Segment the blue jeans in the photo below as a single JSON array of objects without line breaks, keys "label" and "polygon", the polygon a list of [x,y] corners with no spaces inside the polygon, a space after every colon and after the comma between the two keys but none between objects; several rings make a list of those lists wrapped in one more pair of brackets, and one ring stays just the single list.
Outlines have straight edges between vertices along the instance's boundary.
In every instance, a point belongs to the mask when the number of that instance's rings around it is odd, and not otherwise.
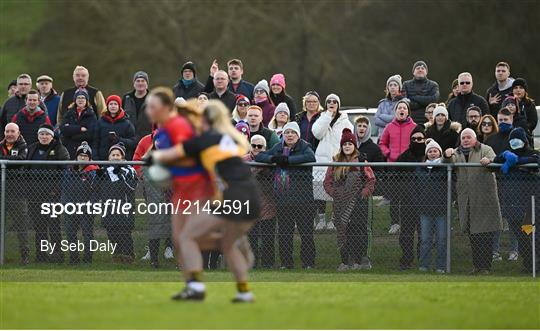
[{"label": "blue jeans", "polygon": [[420,215],[421,234],[420,263],[420,267],[429,268],[431,263],[431,249],[433,245],[433,237],[435,232],[436,240],[436,269],[446,270],[446,255],[447,247],[446,243],[447,233],[447,224],[445,215],[434,216]]},{"label": "blue jeans", "polygon": [[[518,252],[518,242],[517,237],[512,230],[510,224],[517,223],[515,221],[508,220],[509,226],[509,230],[508,230],[510,242],[510,245],[509,252]],[[500,244],[501,238],[503,231],[497,231],[495,233],[492,250],[494,254],[495,252],[500,253]],[[520,225],[521,220],[516,221]],[[520,226],[517,227],[520,228]]]}]

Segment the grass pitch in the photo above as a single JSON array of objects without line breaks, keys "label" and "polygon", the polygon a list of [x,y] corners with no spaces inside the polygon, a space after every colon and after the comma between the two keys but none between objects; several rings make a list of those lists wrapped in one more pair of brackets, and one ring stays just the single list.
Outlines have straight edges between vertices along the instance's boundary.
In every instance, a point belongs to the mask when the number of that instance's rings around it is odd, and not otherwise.
[{"label": "grass pitch", "polygon": [[[242,329],[273,329],[382,328],[428,328],[433,329],[466,328],[474,329],[483,328],[540,328],[540,283],[523,277],[503,277],[491,276],[477,277],[410,273],[386,275],[364,273],[296,272],[259,271],[252,274],[251,286],[257,297],[257,302],[252,305],[234,305],[229,302],[235,292],[234,283],[229,281],[231,276],[225,272],[211,272],[206,274],[208,295],[205,303],[184,303],[170,301],[169,296],[181,288],[182,284],[174,281],[180,278],[176,271],[167,271],[155,273],[130,270],[119,271],[49,270],[11,268],[2,270],[1,295],[1,328],[58,328],[107,329],[113,328],[156,329],[184,328],[197,329],[229,328]],[[104,279],[113,280],[117,272],[122,282],[98,282]],[[31,281],[44,278],[48,281]]]}]

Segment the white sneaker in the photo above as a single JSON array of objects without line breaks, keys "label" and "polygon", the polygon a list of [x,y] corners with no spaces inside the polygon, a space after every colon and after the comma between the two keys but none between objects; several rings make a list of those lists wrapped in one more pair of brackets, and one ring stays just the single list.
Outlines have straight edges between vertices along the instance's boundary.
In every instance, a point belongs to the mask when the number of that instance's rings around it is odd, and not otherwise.
[{"label": "white sneaker", "polygon": [[146,253],[141,259],[141,260],[146,261],[146,260],[150,260],[150,256],[149,247],[147,246],[145,246]]},{"label": "white sneaker", "polygon": [[330,230],[334,230],[336,229],[334,223],[332,221],[328,221],[330,222],[326,223],[326,229]]},{"label": "white sneaker", "polygon": [[502,257],[501,257],[500,253],[496,252],[493,252],[492,259],[494,261],[502,261]]},{"label": "white sneaker", "polygon": [[174,254],[172,248],[170,247],[166,247],[164,254],[165,259],[172,259],[174,258]]},{"label": "white sneaker", "polygon": [[255,297],[251,291],[247,292],[238,292],[232,300],[233,303],[254,303],[255,301]]},{"label": "white sneaker", "polygon": [[518,252],[513,251],[509,253],[508,261],[517,261],[518,259]]},{"label": "white sneaker", "polygon": [[316,230],[321,230],[325,229],[326,225],[325,221],[323,220],[318,220],[320,221],[316,224],[315,229]]},{"label": "white sneaker", "polygon": [[394,235],[399,233],[400,229],[400,225],[398,224],[392,224],[388,232],[390,234]]}]

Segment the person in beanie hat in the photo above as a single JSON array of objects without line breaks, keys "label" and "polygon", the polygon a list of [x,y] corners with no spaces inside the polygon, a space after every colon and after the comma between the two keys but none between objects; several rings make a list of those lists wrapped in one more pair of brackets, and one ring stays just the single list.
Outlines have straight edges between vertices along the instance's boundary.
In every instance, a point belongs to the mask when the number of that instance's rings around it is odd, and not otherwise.
[{"label": "person in beanie hat", "polygon": [[416,61],[414,64],[412,69],[413,73],[413,78],[403,83],[403,89],[404,93],[410,101],[410,105],[411,111],[410,115],[415,123],[422,124],[426,121],[424,114],[424,111],[427,105],[434,102],[438,102],[440,96],[438,83],[427,78],[428,72],[428,67],[425,61]]},{"label": "person in beanie hat", "polygon": [[[79,203],[94,202],[98,200],[96,195],[98,183],[96,180],[99,167],[96,165],[74,165],[69,167],[62,182],[62,191],[61,202],[65,204],[70,203]],[[66,237],[69,244],[77,244],[77,234],[80,227],[82,233],[84,246],[83,255],[83,263],[92,263],[92,259],[93,253],[90,249],[90,241],[94,239],[93,229],[94,215],[88,214],[76,214],[64,214],[64,222]],[[76,161],[88,161],[92,160],[92,150],[89,144],[84,140],[76,150]],[[79,250],[69,252],[69,264],[79,264]]]},{"label": "person in beanie hat", "polygon": [[534,141],[532,138],[532,132],[534,132],[538,122],[538,115],[536,111],[536,106],[534,100],[529,97],[528,92],[528,86],[526,80],[522,78],[516,78],[512,85],[512,92],[514,96],[518,101],[518,111],[519,117],[525,119],[527,125],[526,130],[529,137],[529,142],[534,149]]},{"label": "person in beanie hat", "polygon": [[284,126],[290,121],[290,110],[286,102],[281,102],[275,109],[273,117],[268,126],[268,128],[276,132],[277,135],[281,138]]},{"label": "person in beanie hat", "polygon": [[74,95],[74,104],[70,106],[62,119],[62,123],[59,124],[60,135],[62,142],[67,149],[70,155],[70,159],[73,160],[76,158],[76,151],[83,141],[84,141],[92,145],[97,124],[97,119],[94,111],[91,107],[90,103],[88,99],[88,95],[84,90],[79,90]]},{"label": "person in beanie hat", "polygon": [[434,120],[433,124],[427,123],[425,124],[426,130],[426,137],[434,139],[437,143],[441,145],[443,150],[446,150],[448,148],[456,148],[459,144],[459,133],[461,130],[461,124],[457,122],[451,122],[448,117],[448,111],[443,105],[439,105],[435,107],[433,112]]},{"label": "person in beanie hat", "polygon": [[273,75],[270,81],[270,88],[271,90],[270,97],[274,105],[278,105],[283,102],[287,104],[289,111],[289,118],[294,118],[297,112],[296,104],[291,96],[286,93],[286,87],[285,76],[280,73]]},{"label": "person in beanie hat", "polygon": [[522,230],[522,224],[530,224],[526,217],[531,207],[530,197],[535,195],[535,187],[539,187],[538,178],[538,168],[520,168],[519,165],[530,164],[540,164],[540,153],[530,147],[526,131],[520,127],[512,130],[509,136],[509,149],[505,151],[495,158],[493,162],[503,164],[501,168],[502,177],[498,181],[498,186],[500,193],[500,200],[502,217],[507,220],[511,237],[517,238],[517,245],[509,253],[508,260],[515,261],[519,254],[523,259],[523,267],[529,274],[532,270],[532,262],[531,235],[525,234]]},{"label": "person in beanie hat", "polygon": [[[117,164],[105,166],[99,173],[100,177],[100,184],[99,197],[105,201],[108,199],[119,201],[122,203],[130,203],[133,207],[135,200],[135,191],[137,184],[137,178],[135,169],[129,165],[123,165],[119,162],[125,161],[126,149],[122,141],[111,146],[108,150],[108,160],[117,162]],[[134,216],[131,211],[126,214],[110,214],[102,218],[102,226],[106,229],[108,238],[113,244],[116,244],[116,249],[112,258],[113,263],[120,263],[131,264],[134,259],[132,232],[134,228]]]},{"label": "person in beanie hat", "polygon": [[[341,264],[337,267],[337,271],[371,269],[372,266],[367,254],[368,242],[368,199],[373,194],[375,186],[375,175],[370,167],[328,167],[323,182],[324,190],[334,201],[332,220],[336,230],[338,248],[341,258]],[[356,135],[348,128],[343,128],[341,135],[339,153],[333,157],[333,162],[360,162],[360,154],[357,148]]]},{"label": "person in beanie hat", "polygon": [[144,136],[151,133],[152,125],[145,112],[147,95],[149,95],[149,77],[147,73],[143,71],[137,71],[133,77],[133,90],[125,94],[122,98],[122,102],[123,108],[127,116],[134,127],[135,131],[135,139],[137,143]]},{"label": "person in beanie hat", "polygon": [[[279,252],[282,268],[289,269],[294,269],[293,248],[293,237],[296,225],[301,239],[300,256],[303,268],[309,269],[315,266],[316,250],[314,239],[314,226],[315,208],[313,196],[313,183],[312,171],[310,167],[287,167],[288,165],[315,162],[315,156],[310,144],[301,138],[299,125],[295,122],[288,122],[283,129],[283,142],[275,145],[268,150],[257,154],[254,161],[270,164],[274,164],[278,166],[273,168],[274,188],[276,196],[276,213],[278,226]],[[291,208],[296,209],[295,213],[290,213]]]},{"label": "person in beanie hat", "polygon": [[249,142],[250,136],[250,130],[249,126],[246,122],[242,121],[241,121],[236,124],[235,128],[247,138]]},{"label": "person in beanie hat", "polygon": [[380,138],[383,132],[386,127],[394,118],[394,108],[398,101],[403,100],[403,99],[407,100],[402,92],[402,79],[400,75],[392,75],[387,80],[385,91],[385,98],[381,99],[378,104],[377,111],[375,114],[375,124],[377,128],[378,132],[378,137]]},{"label": "person in beanie hat", "polygon": [[[447,235],[446,210],[446,168],[429,166],[420,166],[416,168],[417,198],[422,203],[418,206],[420,217],[420,228],[419,237],[420,241],[419,270],[425,272],[430,270],[432,258],[431,253],[433,247],[433,240],[435,236],[436,257],[434,270],[439,273],[446,273],[446,239]],[[442,148],[434,139],[430,138],[426,140],[425,153],[425,162],[429,164],[437,164],[441,163],[442,157]]]},{"label": "person in beanie hat", "polygon": [[246,96],[239,94],[241,95],[237,95],[236,100],[236,105],[232,112],[233,124],[235,124],[240,121],[247,121],[247,111],[250,105],[250,101]]},{"label": "person in beanie hat", "polygon": [[125,145],[124,157],[130,161],[132,152],[133,152],[137,144],[134,126],[129,119],[122,107],[122,102],[119,96],[115,95],[112,95],[107,98],[107,111],[101,116],[97,122],[92,148],[96,154],[98,160],[106,160],[110,147],[121,142]]},{"label": "person in beanie hat", "polygon": [[[64,257],[62,250],[56,249],[53,254],[48,254],[47,252],[40,249],[41,241],[45,240],[60,247],[62,239],[60,218],[51,218],[50,215],[42,214],[41,202],[55,203],[60,202],[61,184],[66,166],[52,164],[46,161],[64,161],[69,160],[69,153],[59,140],[55,138],[54,128],[50,124],[44,123],[38,128],[38,141],[28,146],[27,160],[41,161],[27,166],[26,176],[29,187],[25,190],[25,198],[28,202],[29,218],[32,220],[35,232],[36,262],[46,262],[63,263]],[[41,189],[35,189],[38,184]]]},{"label": "person in beanie hat", "polygon": [[274,114],[275,106],[272,102],[272,100],[270,97],[270,89],[267,81],[263,79],[256,84],[254,88],[254,104],[260,107],[263,111],[263,126],[267,127]]},{"label": "person in beanie hat", "polygon": [[191,98],[196,98],[200,93],[205,91],[205,85],[198,80],[196,67],[194,63],[189,61],[182,65],[181,72],[181,76],[179,79],[177,84],[173,86],[173,91],[176,97],[181,97],[187,100]]}]

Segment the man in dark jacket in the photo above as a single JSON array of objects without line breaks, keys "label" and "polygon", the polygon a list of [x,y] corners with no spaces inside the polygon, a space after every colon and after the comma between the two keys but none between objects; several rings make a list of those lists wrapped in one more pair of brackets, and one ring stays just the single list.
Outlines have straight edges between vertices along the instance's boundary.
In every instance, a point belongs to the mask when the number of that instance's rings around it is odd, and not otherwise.
[{"label": "man in dark jacket", "polygon": [[31,90],[26,97],[26,107],[23,108],[12,117],[11,121],[17,124],[28,145],[32,144],[38,141],[37,133],[41,124],[51,124],[50,120],[46,113],[39,105],[39,94],[36,90]]},{"label": "man in dark jacket", "polygon": [[274,163],[278,165],[275,169],[275,175],[277,179],[276,193],[279,245],[279,249],[282,268],[294,269],[293,252],[293,238],[295,223],[301,238],[300,256],[303,268],[310,269],[314,267],[316,252],[313,234],[314,230],[314,219],[316,208],[314,208],[312,167],[300,167],[286,168],[289,165],[315,162],[315,156],[310,144],[300,138],[300,128],[296,122],[288,122],[283,129],[283,143],[278,144],[269,150],[258,154],[255,158],[255,162]]},{"label": "man in dark jacket", "polygon": [[490,114],[494,117],[496,117],[502,103],[508,95],[512,95],[512,84],[514,79],[510,77],[510,67],[508,63],[504,62],[498,62],[495,68],[495,74],[496,82],[486,91],[486,95],[485,99],[488,101]]},{"label": "man in dark jacket", "polygon": [[62,142],[69,152],[71,160],[76,158],[76,151],[83,141],[92,144],[95,134],[97,123],[96,116],[89,103],[89,96],[85,91],[79,90],[74,95],[75,102],[74,106],[70,107],[59,126],[61,134]]},{"label": "man in dark jacket", "polygon": [[77,90],[85,90],[88,94],[90,98],[89,100],[93,110],[96,114],[96,117],[99,118],[106,108],[104,97],[101,91],[94,87],[89,85],[89,70],[82,66],[77,66],[74,70],[73,75],[73,79],[75,86],[63,91],[60,98],[59,107],[57,114],[57,123],[61,123],[62,119],[68,108],[72,104],[73,96]]},{"label": "man in dark jacket", "polygon": [[[4,127],[12,121],[13,116],[26,106],[26,96],[32,88],[32,81],[31,77],[27,74],[20,74],[17,79],[17,91],[15,95],[11,97],[4,103],[0,116],[0,139],[3,139]],[[47,113],[47,107],[40,101],[39,107]]]},{"label": "man in dark jacket", "polygon": [[[247,81],[243,80],[243,62],[239,59],[232,59],[227,62],[228,77],[229,75],[230,80],[228,83],[228,90],[235,94],[240,94],[245,96],[249,98],[249,100],[253,100],[254,96],[254,85]],[[216,60],[214,60],[210,69],[210,75],[207,81],[205,88],[205,92],[209,93],[213,91],[215,83],[214,80],[215,74],[219,69],[218,64]]]},{"label": "man in dark jacket", "polygon": [[186,100],[192,98],[196,98],[199,94],[205,90],[205,86],[197,79],[197,74],[196,67],[194,63],[189,61],[184,63],[181,69],[181,75],[182,75],[177,84],[173,86],[173,91],[176,97],[180,97]]},{"label": "man in dark jacket", "polygon": [[422,124],[426,122],[425,111],[426,106],[433,102],[437,102],[440,95],[438,83],[427,78],[428,67],[425,61],[418,61],[414,63],[412,71],[413,73],[413,79],[403,82],[403,90],[406,94],[406,97],[410,100],[411,114],[410,114],[415,123]]},{"label": "man in dark jacket", "polygon": [[40,101],[44,103],[47,110],[47,115],[49,116],[52,126],[56,127],[57,112],[60,99],[60,97],[54,89],[53,86],[53,80],[50,76],[42,75],[37,78],[36,85],[40,95]]},{"label": "man in dark jacket", "polygon": [[491,135],[486,139],[485,144],[491,147],[497,156],[501,154],[504,151],[509,149],[509,144],[508,139],[509,135],[513,128],[513,117],[509,110],[504,108],[499,111],[497,116],[497,120],[499,124],[499,132],[495,134]]},{"label": "man in dark jacket", "polygon": [[[25,265],[29,263],[28,230],[28,225],[27,202],[23,190],[20,189],[20,178],[23,174],[17,170],[20,166],[9,165],[6,180],[7,186],[5,191],[10,193],[6,196],[6,210],[8,219],[10,219],[17,234],[19,244],[20,260],[21,264]],[[25,160],[28,152],[27,145],[24,139],[20,134],[17,124],[13,123],[6,124],[4,135],[6,137],[0,143],[0,160]]]},{"label": "man in dark jacket", "polygon": [[359,161],[378,162],[384,162],[384,157],[380,148],[377,144],[375,144],[371,138],[371,127],[368,116],[367,117],[361,115],[357,117],[356,116],[354,129],[357,139],[358,149],[360,153]]},{"label": "man in dark jacket", "polygon": [[472,106],[480,107],[483,116],[484,115],[489,113],[489,107],[486,100],[481,96],[473,92],[473,78],[471,74],[467,72],[464,72],[458,75],[458,87],[460,94],[449,102],[448,109],[450,120],[459,122],[464,128],[466,125],[466,110]]},{"label": "man in dark jacket", "polygon": [[280,140],[275,131],[265,128],[262,122],[263,117],[262,114],[262,110],[259,106],[253,105],[248,108],[247,114],[247,118],[249,127],[250,136],[260,135],[264,137],[267,143],[268,149],[273,147],[280,142]]},{"label": "man in dark jacket", "polygon": [[213,92],[209,95],[209,99],[217,99],[222,101],[229,110],[231,114],[236,105],[236,95],[227,88],[229,80],[227,73],[222,70],[218,70],[215,74],[213,79],[215,88]]},{"label": "man in dark jacket", "polygon": [[[47,164],[46,161],[69,160],[69,154],[67,150],[55,136],[53,128],[50,124],[42,124],[38,131],[38,141],[28,147],[28,160],[40,161],[40,163],[33,164],[28,166],[26,194],[28,198],[30,218],[33,222],[35,233],[36,262],[45,262],[49,261],[62,264],[64,257],[63,253],[60,249],[61,235],[61,223],[59,217],[50,217],[52,215],[42,214],[42,203],[52,203],[59,202],[60,198],[62,170],[66,168],[64,165],[59,165]],[[41,248],[42,241],[47,241],[49,245],[55,245],[54,251],[48,251]]]},{"label": "man in dark jacket", "polygon": [[145,112],[145,102],[149,92],[148,90],[149,78],[147,73],[143,71],[139,71],[134,74],[133,81],[134,90],[124,95],[122,99],[122,103],[125,113],[127,114],[130,121],[134,126],[136,138],[135,137],[137,143],[144,136],[151,133],[152,129],[152,125]]}]

